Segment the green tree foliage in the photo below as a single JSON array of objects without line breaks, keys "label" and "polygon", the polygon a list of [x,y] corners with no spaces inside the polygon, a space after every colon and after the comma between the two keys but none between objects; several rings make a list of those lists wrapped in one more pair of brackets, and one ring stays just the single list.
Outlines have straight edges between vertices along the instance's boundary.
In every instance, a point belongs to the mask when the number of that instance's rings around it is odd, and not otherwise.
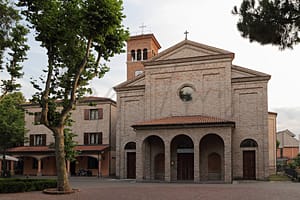
[{"label": "green tree foliage", "polygon": [[[0,111],[1,115],[0,120],[0,148],[1,152],[3,155],[3,163],[6,163],[5,162],[5,154],[7,149],[22,144],[24,141],[25,127],[24,116],[24,112],[20,105],[21,104],[25,102],[25,100],[23,96],[20,92],[15,92],[17,93],[11,93],[6,95],[0,102]],[[5,172],[6,170],[6,165],[4,164],[2,166],[2,171]]]},{"label": "green tree foliage", "polygon": [[248,38],[251,42],[256,41],[263,45],[268,44],[276,45],[282,50],[286,48],[293,48],[294,45],[298,44],[300,40],[299,36],[300,24],[300,0],[244,0],[241,4],[239,9],[235,6],[232,13],[239,16],[239,20],[237,24],[237,28],[241,33],[242,37]]},{"label": "green tree foliage", "polygon": [[[123,48],[129,32],[123,27],[122,22],[124,16],[122,12],[122,0],[49,0],[45,1],[37,0],[20,0],[18,5],[24,7],[23,13],[35,31],[37,41],[41,42],[41,46],[47,49],[48,63],[45,78],[41,77],[41,82],[36,81],[32,81],[35,88],[39,90],[34,97],[35,101],[39,102],[42,108],[41,122],[53,132],[55,138],[56,160],[58,187],[58,191],[67,191],[71,189],[68,181],[65,163],[65,154],[64,131],[70,112],[80,97],[92,90],[89,87],[89,81],[96,77],[100,78],[110,69],[104,63],[117,53],[123,52]],[[44,89],[39,86],[44,84]]]},{"label": "green tree foliage", "polygon": [[[26,59],[26,53],[29,49],[29,46],[25,44],[27,40],[25,36],[28,32],[28,29],[20,23],[21,19],[18,11],[14,7],[11,1],[5,0],[0,0],[0,70],[2,73],[2,78],[0,86],[0,100],[8,93],[16,90],[20,88],[20,84],[15,81],[23,76],[21,63]],[[4,73],[8,73],[9,77],[8,79],[3,79]]]}]

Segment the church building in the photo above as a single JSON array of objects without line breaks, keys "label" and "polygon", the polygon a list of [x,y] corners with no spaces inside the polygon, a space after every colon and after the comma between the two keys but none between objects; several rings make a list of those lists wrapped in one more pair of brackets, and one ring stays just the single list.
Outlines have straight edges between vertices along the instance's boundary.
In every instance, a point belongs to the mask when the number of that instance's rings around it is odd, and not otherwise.
[{"label": "church building", "polygon": [[276,141],[269,141],[270,134],[268,120],[268,99],[267,92],[270,75],[239,66],[233,64],[234,53],[186,39],[171,47],[159,53],[161,46],[153,34],[144,34],[130,37],[127,43],[127,80],[114,88],[117,93],[117,109],[116,150],[116,175],[120,178],[147,181],[159,180],[168,182],[179,181],[207,182],[208,181],[230,183],[235,179],[266,179],[270,173],[270,151],[274,151],[268,146]]}]

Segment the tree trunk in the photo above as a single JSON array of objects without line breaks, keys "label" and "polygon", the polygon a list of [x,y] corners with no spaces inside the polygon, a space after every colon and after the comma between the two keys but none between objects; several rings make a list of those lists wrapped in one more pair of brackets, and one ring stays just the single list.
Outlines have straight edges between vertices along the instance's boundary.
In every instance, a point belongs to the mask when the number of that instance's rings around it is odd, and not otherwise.
[{"label": "tree trunk", "polygon": [[57,179],[57,187],[58,191],[70,191],[71,189],[69,182],[68,177],[66,166],[65,154],[64,145],[64,126],[55,129],[55,131],[54,136],[55,134],[55,143],[56,149],[55,147],[56,159]]}]

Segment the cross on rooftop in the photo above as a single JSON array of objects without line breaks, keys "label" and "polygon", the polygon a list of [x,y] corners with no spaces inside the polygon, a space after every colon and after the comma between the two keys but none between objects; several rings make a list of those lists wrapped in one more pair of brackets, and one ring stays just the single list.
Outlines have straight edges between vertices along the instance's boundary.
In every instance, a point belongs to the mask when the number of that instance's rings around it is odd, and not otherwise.
[{"label": "cross on rooftop", "polygon": [[185,36],[185,40],[187,40],[187,36],[189,33],[187,30],[184,32]]},{"label": "cross on rooftop", "polygon": [[143,22],[141,26],[138,27],[141,28],[141,33],[143,36],[144,32],[144,29],[148,26],[144,25],[144,24]]}]

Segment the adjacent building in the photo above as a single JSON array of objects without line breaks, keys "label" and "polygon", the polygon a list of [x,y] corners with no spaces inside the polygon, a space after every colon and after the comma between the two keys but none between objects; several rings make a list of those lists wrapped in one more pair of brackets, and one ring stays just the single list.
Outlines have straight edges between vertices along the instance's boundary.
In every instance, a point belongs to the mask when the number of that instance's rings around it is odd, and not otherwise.
[{"label": "adjacent building", "polygon": [[277,158],[280,159],[289,160],[295,158],[299,153],[299,140],[295,137],[296,135],[289,130],[287,129],[282,131],[277,132],[277,140],[279,143],[279,145],[277,149]]},{"label": "adjacent building", "polygon": [[268,101],[267,92],[270,75],[232,64],[235,54],[229,51],[213,47],[186,39],[159,53],[160,45],[153,34],[131,36],[127,43],[127,80],[114,88],[117,93],[117,112],[118,116],[116,138],[116,176],[122,178],[132,178],[141,181],[145,180],[182,181],[204,182],[215,181],[228,183],[235,179],[265,179],[274,171],[275,165],[275,140],[276,124],[269,125],[270,119],[277,117],[268,114]]},{"label": "adjacent building", "polygon": [[[75,148],[79,154],[74,162],[67,161],[67,169],[70,175],[77,175],[84,172],[87,175],[91,175],[106,176],[115,175],[115,148],[116,106],[116,102],[108,98],[94,97],[85,97],[76,105],[76,109],[72,111],[72,120],[74,121],[71,131],[77,135],[74,140],[78,144]],[[54,145],[54,138],[52,132],[43,125],[39,124],[40,119],[41,109],[38,104],[25,104],[24,107],[26,111],[25,119],[27,132],[25,133],[28,140],[23,146],[12,148],[7,152],[10,154],[19,159],[19,160],[12,173],[27,175],[56,175],[56,167]],[[11,166],[11,172],[13,169]]]}]

